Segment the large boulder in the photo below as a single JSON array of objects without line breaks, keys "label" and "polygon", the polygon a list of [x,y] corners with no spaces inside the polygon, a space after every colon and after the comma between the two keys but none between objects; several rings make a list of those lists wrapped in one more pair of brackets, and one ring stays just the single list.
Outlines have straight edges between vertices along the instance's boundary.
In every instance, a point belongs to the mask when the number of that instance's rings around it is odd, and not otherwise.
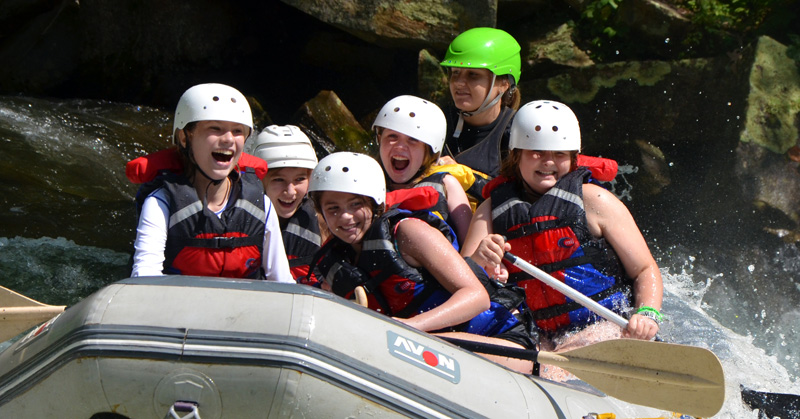
[{"label": "large boulder", "polygon": [[764,205],[783,213],[795,223],[800,223],[800,175],[798,162],[792,159],[792,153],[800,141],[800,117],[800,75],[794,61],[787,56],[787,47],[768,37],[761,37],[757,43],[753,59],[749,67],[749,91],[744,128],[741,133],[737,154],[736,172],[748,195],[758,205]]},{"label": "large boulder", "polygon": [[460,0],[444,2],[437,0],[417,0],[405,1],[383,0],[363,0],[359,1],[345,0],[282,0],[283,2],[369,42],[386,46],[405,47],[431,46],[442,48],[449,44],[456,35],[469,28],[479,26],[496,26],[497,2],[473,0]]}]

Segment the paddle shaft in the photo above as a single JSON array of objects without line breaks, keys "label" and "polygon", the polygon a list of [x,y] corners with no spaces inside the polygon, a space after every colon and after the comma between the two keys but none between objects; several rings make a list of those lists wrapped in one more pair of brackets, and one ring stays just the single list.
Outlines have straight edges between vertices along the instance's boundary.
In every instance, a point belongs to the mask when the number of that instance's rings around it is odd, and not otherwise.
[{"label": "paddle shaft", "polygon": [[547,273],[533,265],[509,252],[505,252],[504,258],[515,266],[519,268],[572,299],[584,307],[592,311],[602,317],[620,326],[621,328],[626,329],[629,321],[605,307],[590,298],[553,277]]}]

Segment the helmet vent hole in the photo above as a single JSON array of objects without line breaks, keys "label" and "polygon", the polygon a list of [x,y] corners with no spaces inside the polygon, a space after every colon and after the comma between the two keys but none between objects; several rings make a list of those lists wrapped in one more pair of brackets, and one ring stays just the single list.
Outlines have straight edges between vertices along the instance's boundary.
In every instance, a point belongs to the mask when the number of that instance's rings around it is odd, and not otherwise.
[{"label": "helmet vent hole", "polygon": [[412,119],[413,118],[417,115],[413,112],[410,112],[409,115]]},{"label": "helmet vent hole", "polygon": [[558,131],[558,127],[557,126],[553,126],[552,129],[553,132],[557,132]]},{"label": "helmet vent hole", "polygon": [[396,107],[392,110],[395,112],[399,112],[400,110],[400,108],[398,107]]},{"label": "helmet vent hole", "polygon": [[538,132],[542,130],[542,127],[540,125],[536,125],[534,129]]},{"label": "helmet vent hole", "polygon": [[216,102],[220,100],[218,96],[215,96],[211,99],[215,102]]},{"label": "helmet vent hole", "polygon": [[234,103],[236,103],[236,98],[231,98],[231,102]]},{"label": "helmet vent hole", "polygon": [[346,173],[349,172],[349,168],[347,167],[343,167],[342,170],[342,172]]},{"label": "helmet vent hole", "polygon": [[329,172],[330,171],[332,170],[332,167],[330,166],[326,166],[324,170]]}]

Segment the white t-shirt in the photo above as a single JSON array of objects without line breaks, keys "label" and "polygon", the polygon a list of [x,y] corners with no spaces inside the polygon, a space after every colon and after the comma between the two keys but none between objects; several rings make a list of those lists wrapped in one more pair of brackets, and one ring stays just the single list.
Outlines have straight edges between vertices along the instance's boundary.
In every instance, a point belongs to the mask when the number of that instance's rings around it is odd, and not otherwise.
[{"label": "white t-shirt", "polygon": [[[148,196],[144,201],[137,228],[137,234],[134,245],[135,249],[132,276],[158,276],[163,275],[163,264],[165,260],[165,252],[169,211],[166,196],[166,192],[163,188],[159,188]],[[262,258],[262,266],[267,280],[282,282],[295,282],[291,274],[281,234],[278,218],[273,209],[270,199],[264,195],[264,210],[267,215],[265,225]],[[216,215],[221,216],[222,210]]]}]

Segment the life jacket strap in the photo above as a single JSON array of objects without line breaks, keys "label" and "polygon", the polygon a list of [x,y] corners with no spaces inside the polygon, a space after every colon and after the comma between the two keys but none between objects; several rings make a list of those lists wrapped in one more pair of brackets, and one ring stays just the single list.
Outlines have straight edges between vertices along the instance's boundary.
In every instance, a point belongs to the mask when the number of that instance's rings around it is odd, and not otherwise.
[{"label": "life jacket strap", "polygon": [[186,239],[186,247],[193,247],[217,249],[224,249],[251,246],[257,246],[261,244],[263,240],[263,238],[252,236],[247,237],[220,237]]}]

